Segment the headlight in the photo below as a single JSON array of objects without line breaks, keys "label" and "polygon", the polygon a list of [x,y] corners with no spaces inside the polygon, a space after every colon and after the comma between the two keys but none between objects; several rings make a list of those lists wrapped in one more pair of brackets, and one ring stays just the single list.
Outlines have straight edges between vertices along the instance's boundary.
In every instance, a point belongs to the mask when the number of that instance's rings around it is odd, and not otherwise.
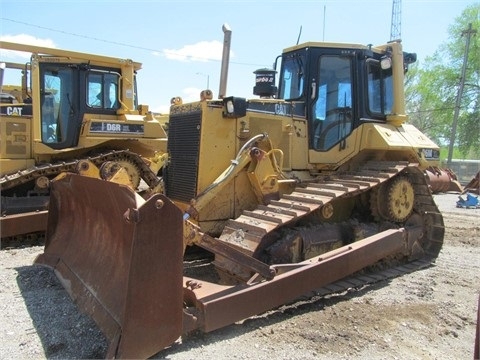
[{"label": "headlight", "polygon": [[223,98],[223,116],[230,118],[240,118],[246,116],[247,102],[245,98],[233,97],[227,97]]},{"label": "headlight", "polygon": [[440,156],[440,153],[438,149],[422,149],[421,151],[426,159],[433,160],[438,160]]}]

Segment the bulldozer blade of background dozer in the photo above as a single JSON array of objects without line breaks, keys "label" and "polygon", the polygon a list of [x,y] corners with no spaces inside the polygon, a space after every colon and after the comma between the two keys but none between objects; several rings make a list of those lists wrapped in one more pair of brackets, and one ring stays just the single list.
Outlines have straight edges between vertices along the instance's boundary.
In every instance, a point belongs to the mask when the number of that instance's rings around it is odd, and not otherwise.
[{"label": "bulldozer blade of background dozer", "polygon": [[80,309],[92,317],[109,341],[108,358],[147,358],[174,342],[182,333],[183,279],[183,233],[182,212],[168,198],[158,194],[145,201],[128,187],[102,180],[70,174],[63,179],[55,181],[52,185],[45,251],[34,262],[52,267],[60,281]]},{"label": "bulldozer blade of background dozer", "polygon": [[464,189],[458,180],[456,174],[450,169],[442,169],[435,167],[428,167],[425,171],[426,178],[432,193],[453,192],[457,192],[461,193]]}]

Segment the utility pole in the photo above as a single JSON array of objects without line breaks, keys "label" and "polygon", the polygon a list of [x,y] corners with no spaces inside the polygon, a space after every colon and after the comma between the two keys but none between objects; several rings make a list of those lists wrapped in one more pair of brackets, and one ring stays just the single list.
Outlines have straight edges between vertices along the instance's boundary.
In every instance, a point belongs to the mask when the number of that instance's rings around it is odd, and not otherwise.
[{"label": "utility pole", "polygon": [[452,156],[453,154],[453,150],[456,134],[459,112],[461,104],[461,100],[463,93],[467,65],[468,57],[470,42],[471,35],[476,33],[476,30],[472,30],[472,24],[470,23],[467,30],[462,31],[462,36],[467,35],[466,42],[463,64],[462,72],[455,106],[451,132],[447,163],[447,167],[451,167]]}]

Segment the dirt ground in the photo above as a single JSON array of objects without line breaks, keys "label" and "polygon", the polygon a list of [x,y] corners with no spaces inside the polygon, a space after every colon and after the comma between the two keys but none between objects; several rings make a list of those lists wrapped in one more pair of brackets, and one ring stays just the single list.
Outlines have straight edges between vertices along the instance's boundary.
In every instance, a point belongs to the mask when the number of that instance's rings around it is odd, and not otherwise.
[{"label": "dirt ground", "polygon": [[[459,195],[453,194],[435,195],[436,201],[444,215],[446,230],[445,243],[435,265],[392,279],[379,282],[357,291],[350,291],[325,298],[312,297],[207,334],[198,334],[180,339],[174,344],[156,355],[155,359],[397,359],[473,359],[475,329],[480,286],[480,209],[459,209],[454,206]],[[32,265],[35,257],[43,251],[42,246],[0,251],[0,359],[33,359],[101,358],[105,356],[107,344],[104,337],[90,319],[78,312],[50,269]]]}]

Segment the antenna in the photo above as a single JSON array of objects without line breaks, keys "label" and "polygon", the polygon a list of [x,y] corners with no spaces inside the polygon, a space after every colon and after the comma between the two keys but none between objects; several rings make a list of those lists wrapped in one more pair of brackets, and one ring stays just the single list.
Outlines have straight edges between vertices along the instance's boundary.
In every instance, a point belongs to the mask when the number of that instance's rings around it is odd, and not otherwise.
[{"label": "antenna", "polygon": [[299,35],[298,36],[296,45],[300,44],[299,43],[302,31],[302,26],[300,26]]},{"label": "antenna", "polygon": [[323,25],[323,36],[322,40],[324,43],[325,39],[325,30],[326,14],[326,5],[324,5],[324,10]]}]

